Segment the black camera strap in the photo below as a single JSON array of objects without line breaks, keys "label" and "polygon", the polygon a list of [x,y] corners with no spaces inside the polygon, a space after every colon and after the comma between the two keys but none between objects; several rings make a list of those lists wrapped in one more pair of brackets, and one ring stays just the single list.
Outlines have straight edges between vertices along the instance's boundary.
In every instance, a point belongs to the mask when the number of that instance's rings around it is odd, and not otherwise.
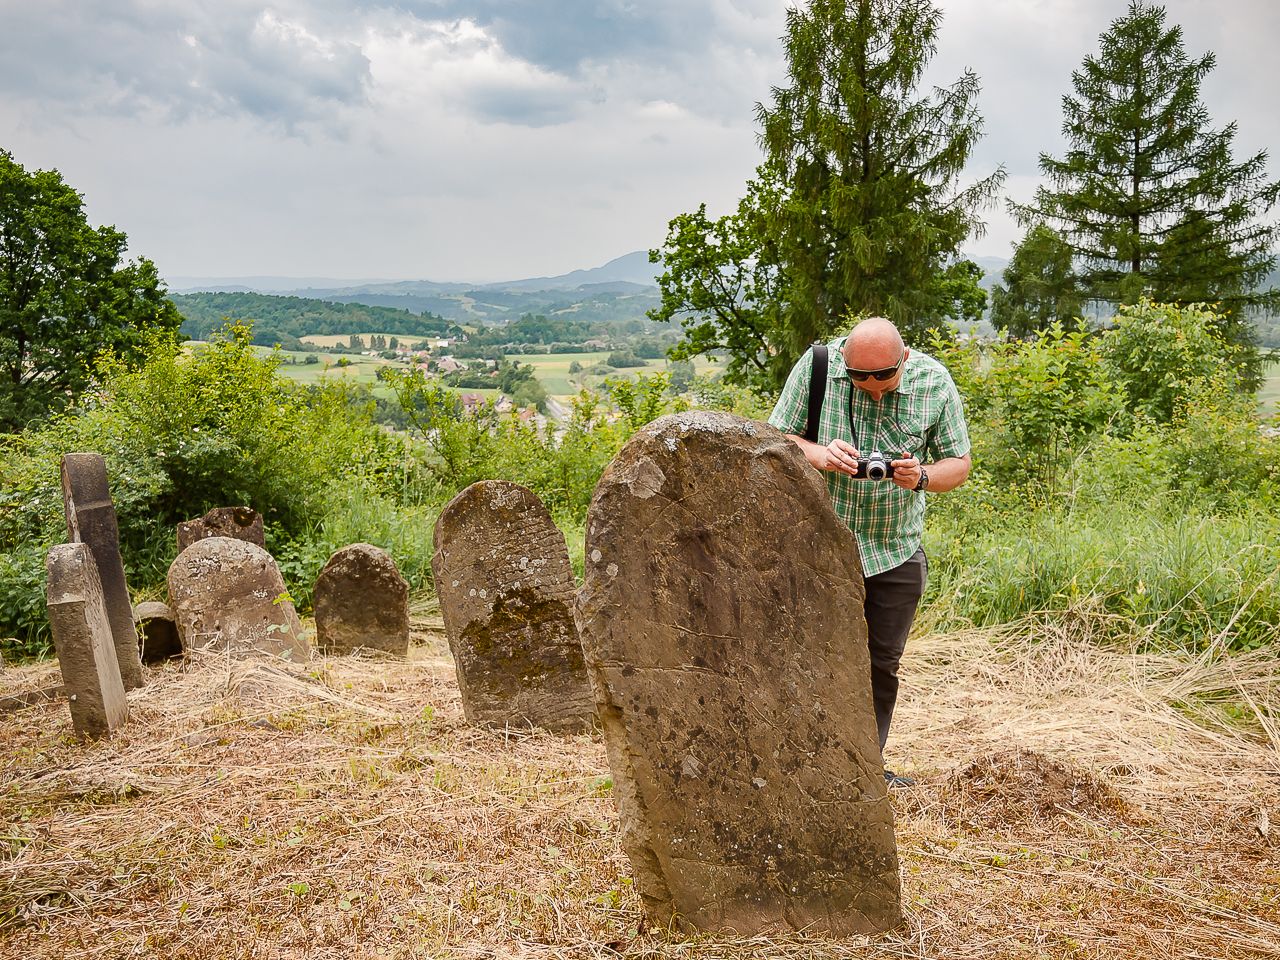
[{"label": "black camera strap", "polygon": [[811,348],[812,355],[811,381],[808,397],[808,409],[806,427],[804,435],[805,439],[814,443],[818,442],[820,418],[825,396],[828,374],[828,352],[825,344],[813,344]]}]

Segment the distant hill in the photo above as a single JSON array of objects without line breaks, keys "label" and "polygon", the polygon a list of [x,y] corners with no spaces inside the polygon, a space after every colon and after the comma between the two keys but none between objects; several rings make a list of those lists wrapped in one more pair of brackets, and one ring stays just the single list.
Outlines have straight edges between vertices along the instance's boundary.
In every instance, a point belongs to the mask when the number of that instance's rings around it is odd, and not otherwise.
[{"label": "distant hill", "polygon": [[327,281],[322,278],[296,279],[269,277],[174,278],[169,285],[177,295],[214,291],[284,295],[313,300],[387,308],[419,314],[431,314],[456,322],[505,323],[529,313],[574,311],[575,318],[593,323],[643,318],[646,311],[657,305],[655,277],[660,271],[648,262],[647,251],[636,251],[589,270],[576,270],[564,275],[486,284],[466,284],[421,280]]},{"label": "distant hill", "polygon": [[245,292],[214,292],[177,295],[171,298],[185,319],[180,331],[191,338],[205,340],[231,320],[254,320],[255,341],[267,345],[279,342],[287,347],[308,336],[360,334],[374,332],[421,338],[462,332],[450,321],[437,315],[416,314],[404,309],[353,303],[335,303],[320,299],[272,296]]}]

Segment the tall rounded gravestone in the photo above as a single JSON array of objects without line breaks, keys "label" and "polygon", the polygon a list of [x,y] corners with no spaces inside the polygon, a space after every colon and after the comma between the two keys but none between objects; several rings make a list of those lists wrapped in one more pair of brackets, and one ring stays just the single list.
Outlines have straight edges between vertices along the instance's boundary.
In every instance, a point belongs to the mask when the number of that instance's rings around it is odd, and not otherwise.
[{"label": "tall rounded gravestone", "polygon": [[601,477],[588,513],[586,579],[576,603],[579,630],[603,728],[624,841],[647,912],[653,922],[744,935],[799,929],[837,936],[885,931],[901,920],[898,861],[872,703],[860,560],[853,536],[833,512],[824,482],[793,443],[769,425],[722,413],[691,412],[661,417],[634,435]]},{"label": "tall rounded gravestone", "polygon": [[470,722],[492,726],[531,724],[560,732],[591,730],[595,711],[573,615],[574,579],[564,537],[537,496],[523,486],[505,481],[486,480],[472,484],[442,510],[433,532],[433,576],[454,660],[466,717]]}]

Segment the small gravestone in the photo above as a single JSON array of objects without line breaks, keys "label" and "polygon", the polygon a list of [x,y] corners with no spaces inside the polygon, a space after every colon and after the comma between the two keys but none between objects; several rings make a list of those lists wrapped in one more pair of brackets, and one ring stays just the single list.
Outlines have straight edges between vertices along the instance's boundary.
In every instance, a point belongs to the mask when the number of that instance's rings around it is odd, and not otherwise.
[{"label": "small gravestone", "polygon": [[313,593],[317,647],[326,653],[347,654],[362,649],[382,652],[399,657],[407,657],[409,638],[408,595],[409,587],[391,558],[381,549],[367,543],[358,543],[343,548],[332,555],[317,578]]},{"label": "small gravestone", "polygon": [[120,552],[117,519],[110,493],[105,461],[102,455],[93,453],[70,453],[61,458],[61,478],[69,541],[87,545],[95,560],[122,680],[126,690],[142,687],[145,683],[138,651],[138,639],[133,619],[131,602]]},{"label": "small gravestone", "polygon": [[469,486],[444,508],[434,528],[432,568],[441,611],[454,659],[466,717],[470,722],[495,726],[531,724],[555,731],[568,732],[590,729],[595,713],[572,612],[574,580],[564,538],[542,503],[528,488],[505,481],[482,481]]},{"label": "small gravestone", "polygon": [[102,587],[94,556],[85,543],[53,545],[47,556],[47,609],[75,733],[81,739],[107,736],[128,720],[128,707]]},{"label": "small gravestone", "polygon": [[265,549],[265,539],[262,517],[258,512],[245,506],[214,508],[203,517],[177,524],[177,549],[180,554],[198,540],[213,537],[224,537],[246,541]]},{"label": "small gravestone", "polygon": [[901,920],[898,861],[873,709],[860,561],[854,537],[831,508],[825,484],[794,444],[771,426],[727,414],[698,411],[661,417],[634,435],[599,480],[587,518],[586,580],[578,595],[577,619],[603,728],[623,838],[648,915],[654,923],[746,935],[803,930],[839,937],[885,931]]},{"label": "small gravestone", "polygon": [[301,663],[309,658],[309,648],[302,627],[275,560],[262,548],[242,540],[216,537],[199,540],[178,556],[167,573],[170,604],[184,651],[219,651],[233,657],[264,653]]},{"label": "small gravestone", "polygon": [[152,601],[139,604],[133,609],[140,637],[142,661],[147,664],[155,664],[171,658],[181,656],[182,650],[173,612],[166,604]]}]

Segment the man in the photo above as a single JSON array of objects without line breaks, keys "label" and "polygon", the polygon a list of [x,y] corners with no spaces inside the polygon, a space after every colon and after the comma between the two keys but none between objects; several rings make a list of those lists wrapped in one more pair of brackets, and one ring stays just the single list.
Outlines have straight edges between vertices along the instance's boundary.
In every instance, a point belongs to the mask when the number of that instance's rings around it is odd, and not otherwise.
[{"label": "man", "polygon": [[[829,343],[827,381],[816,443],[804,438],[813,356],[809,351],[795,365],[768,421],[798,445],[812,466],[825,472],[833,507],[855,535],[864,572],[872,692],[882,755],[885,747],[899,687],[898,667],[927,578],[927,560],[921,547],[926,492],[947,492],[965,483],[971,468],[970,445],[959,394],[946,368],[933,358],[907,349],[895,325],[885,318],[869,318],[857,324],[849,335]],[[858,471],[858,459],[876,450],[892,460],[893,476],[880,481],[851,479]],[[884,771],[890,786],[912,786],[915,780]]]}]

